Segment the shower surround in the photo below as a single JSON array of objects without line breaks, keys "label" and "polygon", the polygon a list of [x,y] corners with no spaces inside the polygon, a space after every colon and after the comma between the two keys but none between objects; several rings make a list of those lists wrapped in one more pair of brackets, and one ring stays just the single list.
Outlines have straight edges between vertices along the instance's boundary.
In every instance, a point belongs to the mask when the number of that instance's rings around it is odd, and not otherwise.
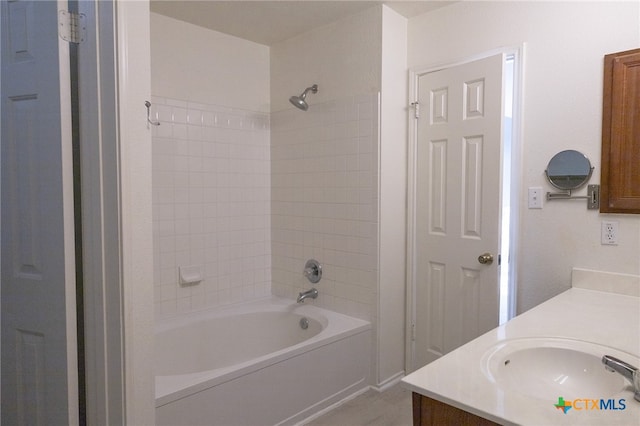
[{"label": "shower surround", "polygon": [[[155,313],[156,319],[263,297],[271,294],[270,181],[269,114],[160,97],[152,97],[153,118],[161,122],[160,126],[153,128],[152,149],[154,266]],[[201,269],[204,278],[199,284],[179,285],[178,267],[195,266]]]},{"label": "shower surround", "polygon": [[303,112],[297,109],[286,109],[271,114],[271,178],[272,294],[295,299],[299,292],[310,288],[310,283],[301,275],[306,259],[315,258],[323,264],[323,278],[317,285],[319,296],[313,303],[331,310],[374,322],[377,310],[378,278],[378,94],[374,93],[317,103],[311,99],[308,111]]},{"label": "shower surround", "polygon": [[[153,129],[153,185],[154,279],[156,319],[254,299],[272,294],[293,299],[310,285],[301,273],[306,259],[315,258],[325,265],[323,279],[318,285],[320,296],[313,303],[332,310],[372,321],[376,312],[378,267],[378,94],[367,94],[311,105],[306,113],[292,108],[268,114],[161,97],[152,97],[152,114],[162,124]],[[201,266],[204,280],[194,285],[179,285],[179,266]]]}]

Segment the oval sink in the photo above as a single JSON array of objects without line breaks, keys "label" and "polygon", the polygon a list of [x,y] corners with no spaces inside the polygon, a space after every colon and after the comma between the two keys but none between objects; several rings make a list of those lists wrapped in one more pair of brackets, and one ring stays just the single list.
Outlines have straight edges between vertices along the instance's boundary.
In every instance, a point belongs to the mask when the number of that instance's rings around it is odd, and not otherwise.
[{"label": "oval sink", "polygon": [[607,371],[601,361],[602,356],[606,354],[614,356],[635,365],[639,365],[637,357],[611,348],[587,342],[553,338],[532,338],[503,341],[487,352],[484,358],[484,374],[506,391],[519,393],[546,401],[556,399],[561,396],[566,400],[579,399],[607,399],[631,386],[629,382],[619,374]]}]

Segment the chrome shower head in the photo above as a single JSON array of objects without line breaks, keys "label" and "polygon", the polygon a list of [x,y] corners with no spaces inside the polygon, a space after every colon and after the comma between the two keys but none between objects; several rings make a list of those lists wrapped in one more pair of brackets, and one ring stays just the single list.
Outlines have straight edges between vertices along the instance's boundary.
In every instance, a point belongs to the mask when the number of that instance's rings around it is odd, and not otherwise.
[{"label": "chrome shower head", "polygon": [[318,90],[317,84],[315,84],[310,87],[306,88],[303,93],[299,96],[293,96],[289,98],[289,101],[295,106],[300,109],[304,111],[308,111],[308,105],[305,100],[308,92],[310,91],[315,94]]},{"label": "chrome shower head", "polygon": [[308,105],[305,100],[302,96],[290,96],[289,100],[294,106],[304,111],[308,111]]}]

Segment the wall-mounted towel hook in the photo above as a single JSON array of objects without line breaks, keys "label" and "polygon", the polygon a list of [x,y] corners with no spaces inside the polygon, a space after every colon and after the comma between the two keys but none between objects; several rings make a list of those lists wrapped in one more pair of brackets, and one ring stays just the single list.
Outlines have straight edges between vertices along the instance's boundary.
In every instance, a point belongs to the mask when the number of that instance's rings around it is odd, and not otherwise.
[{"label": "wall-mounted towel hook", "polygon": [[147,119],[148,123],[154,126],[159,126],[161,123],[157,121],[153,121],[151,120],[150,111],[151,104],[149,101],[145,101],[145,105],[147,109]]}]

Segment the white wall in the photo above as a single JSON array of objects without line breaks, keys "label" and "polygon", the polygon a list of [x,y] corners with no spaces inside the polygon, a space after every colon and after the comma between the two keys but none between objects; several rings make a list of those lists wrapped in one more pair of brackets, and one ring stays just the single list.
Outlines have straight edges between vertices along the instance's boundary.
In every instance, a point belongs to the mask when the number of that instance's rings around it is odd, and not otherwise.
[{"label": "white wall", "polygon": [[[586,209],[585,201],[547,201],[542,210],[528,210],[526,204],[526,187],[540,186],[549,191],[554,189],[546,182],[544,171],[550,158],[559,151],[566,149],[579,149],[592,160],[595,171],[590,183],[599,183],[600,165],[603,57],[607,53],[636,48],[640,45],[639,2],[460,2],[409,20],[409,67],[418,70],[433,64],[450,62],[503,46],[513,46],[526,42],[525,65],[524,122],[522,146],[523,159],[521,168],[523,197],[519,201],[522,212],[519,241],[518,290],[518,312],[522,312],[568,288],[572,267],[636,274],[640,273],[640,217],[631,215],[603,215]],[[604,218],[620,221],[620,240],[618,246],[600,246],[600,223]],[[577,195],[584,195],[584,189]]]},{"label": "white wall", "polygon": [[[269,107],[269,48],[261,45],[152,13],[151,18],[151,77],[153,118],[162,124],[153,128],[152,183],[153,200],[154,298],[156,319],[261,297],[271,293],[270,190]],[[196,284],[181,284],[178,275],[179,267],[198,267],[203,280]]]},{"label": "white wall", "polygon": [[164,97],[225,106],[260,112],[269,112],[269,86],[270,82],[269,59],[269,47],[163,16],[155,13],[151,13],[151,63],[152,73],[151,90],[154,95]]},{"label": "white wall", "polygon": [[300,94],[305,88],[315,83],[320,87],[318,93],[307,98],[309,104],[318,103],[360,95],[377,93],[380,89],[380,72],[381,8],[375,7],[363,12],[340,20],[327,26],[316,29],[271,46],[271,92],[272,112],[290,108],[289,97]]},{"label": "white wall", "polygon": [[380,384],[404,373],[406,252],[406,229],[407,147],[407,19],[383,5],[382,12],[381,89],[381,99],[379,163],[380,174],[379,267],[380,271],[378,304],[379,328],[378,351],[379,355],[378,380]]}]

